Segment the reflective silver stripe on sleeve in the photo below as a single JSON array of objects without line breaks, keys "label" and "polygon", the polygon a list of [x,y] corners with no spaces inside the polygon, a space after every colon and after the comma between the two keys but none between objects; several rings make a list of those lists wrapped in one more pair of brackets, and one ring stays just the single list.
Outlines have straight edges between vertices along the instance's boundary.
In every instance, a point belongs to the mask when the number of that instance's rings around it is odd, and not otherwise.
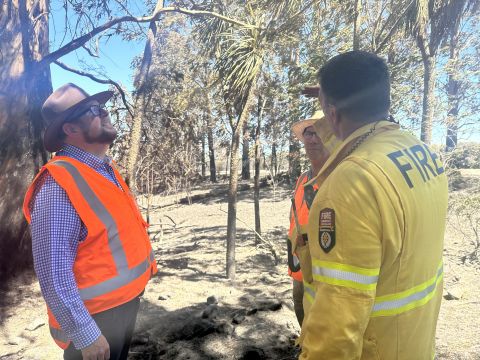
[{"label": "reflective silver stripe on sleeve", "polygon": [[335,269],[331,269],[323,267],[317,266],[313,266],[312,271],[314,275],[318,275],[340,280],[346,280],[356,282],[356,283],[368,285],[377,283],[378,279],[378,275],[364,275],[352,272]]},{"label": "reflective silver stripe on sleeve", "polygon": [[304,286],[304,291],[306,292],[314,299],[316,294],[314,289],[309,286]]},{"label": "reflective silver stripe on sleeve", "polygon": [[443,266],[438,269],[435,281],[423,290],[416,292],[405,297],[387,301],[376,302],[373,307],[372,313],[379,311],[386,310],[398,309],[422,299],[426,298],[426,297],[436,290],[437,284],[438,279],[442,276],[443,272]]},{"label": "reflective silver stripe on sleeve", "polygon": [[103,224],[107,230],[108,244],[113,257],[118,275],[112,278],[92,286],[80,289],[79,290],[82,300],[88,300],[110,292],[128,284],[139,277],[149,269],[150,261],[154,260],[153,250],[144,261],[129,270],[125,252],[119,237],[119,233],[117,225],[112,216],[98,198],[77,169],[71,164],[65,161],[57,160],[52,163],[59,166],[67,170],[70,174],[90,207]]}]

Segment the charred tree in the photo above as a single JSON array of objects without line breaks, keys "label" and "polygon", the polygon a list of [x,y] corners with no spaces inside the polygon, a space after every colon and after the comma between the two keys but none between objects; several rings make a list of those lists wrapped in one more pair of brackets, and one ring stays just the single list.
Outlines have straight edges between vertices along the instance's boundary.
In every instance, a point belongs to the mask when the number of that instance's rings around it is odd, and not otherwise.
[{"label": "charred tree", "polygon": [[31,243],[27,224],[22,213],[22,204],[26,189],[40,168],[48,159],[41,140],[43,125],[41,114],[41,106],[52,90],[49,66],[38,67],[38,62],[49,53],[49,31],[48,22],[49,2],[45,0],[9,0],[2,3],[0,18],[1,37],[0,48],[0,166],[1,173],[0,182],[1,189],[0,196],[0,282],[3,284],[15,274],[19,274],[25,269],[31,268]]}]

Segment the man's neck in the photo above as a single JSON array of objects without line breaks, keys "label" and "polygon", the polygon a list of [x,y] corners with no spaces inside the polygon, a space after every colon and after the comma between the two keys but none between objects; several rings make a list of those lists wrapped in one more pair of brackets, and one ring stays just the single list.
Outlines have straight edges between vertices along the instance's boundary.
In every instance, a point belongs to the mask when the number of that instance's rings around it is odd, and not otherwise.
[{"label": "man's neck", "polygon": [[370,122],[354,123],[349,122],[348,125],[346,122],[344,125],[340,130],[340,138],[342,141],[349,137],[350,135],[360,128],[364,126]]},{"label": "man's neck", "polygon": [[109,144],[95,144],[81,143],[65,142],[67,143],[81,149],[86,152],[90,153],[101,159],[105,158],[107,152],[109,148]]},{"label": "man's neck", "polygon": [[388,117],[388,115],[383,115],[378,117],[364,121],[353,121],[349,119],[343,118],[339,131],[340,133],[340,137],[339,137],[342,141],[349,137],[349,136],[362,127],[369,124],[373,124],[381,120],[386,120]]},{"label": "man's neck", "polygon": [[321,166],[317,165],[315,167],[312,163],[311,169],[312,173],[312,177],[314,177],[320,172]]},{"label": "man's neck", "polygon": [[325,151],[323,155],[320,157],[315,159],[311,159],[310,158],[312,175],[315,176],[317,175],[325,163],[328,158],[329,154]]}]

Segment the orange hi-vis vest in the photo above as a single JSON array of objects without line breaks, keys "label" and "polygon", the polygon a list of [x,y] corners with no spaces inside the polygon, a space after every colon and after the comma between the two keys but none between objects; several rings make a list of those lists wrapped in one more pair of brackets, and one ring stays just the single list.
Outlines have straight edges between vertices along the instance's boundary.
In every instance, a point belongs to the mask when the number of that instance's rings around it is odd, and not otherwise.
[{"label": "orange hi-vis vest", "polygon": [[[87,237],[79,244],[73,270],[80,296],[90,314],[98,313],[126,303],[142,293],[151,276],[157,272],[157,268],[150,242],[146,229],[148,225],[143,219],[132,195],[118,171],[114,168],[115,177],[123,189],[121,189],[85,164],[69,157],[56,156],[42,168],[28,190],[24,202],[23,209],[27,222],[31,222],[30,204],[33,199],[36,183],[47,170],[53,178],[66,192],[72,204],[88,231]],[[69,346],[70,341],[48,308],[50,331],[56,343],[64,350]]]},{"label": "orange hi-vis vest", "polygon": [[[311,173],[311,169],[301,174],[296,183],[293,197],[294,197],[298,220],[301,227],[300,232],[305,239],[307,237],[306,230],[306,226],[308,222],[309,208],[306,197],[304,185],[306,183],[312,178]],[[302,273],[300,267],[300,263],[296,254],[291,252],[291,241],[293,236],[296,236],[298,229],[296,229],[293,212],[293,208],[290,211],[290,226],[288,236],[289,237],[288,244],[288,265],[288,274],[294,279],[301,282],[303,279]],[[318,185],[315,184],[313,188],[314,191],[318,189]]]}]

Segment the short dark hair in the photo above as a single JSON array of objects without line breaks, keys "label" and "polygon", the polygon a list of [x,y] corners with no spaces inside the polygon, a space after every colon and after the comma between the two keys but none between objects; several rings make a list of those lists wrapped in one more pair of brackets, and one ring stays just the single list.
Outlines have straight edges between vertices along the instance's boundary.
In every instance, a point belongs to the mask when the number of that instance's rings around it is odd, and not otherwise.
[{"label": "short dark hair", "polygon": [[386,62],[381,58],[375,54],[364,51],[351,51],[336,56],[332,58],[319,70],[318,75],[323,94],[327,96],[327,101],[336,106],[339,112],[346,115],[350,119],[354,121],[372,121],[379,120],[380,117],[387,115],[390,107],[390,78],[388,68]]}]

